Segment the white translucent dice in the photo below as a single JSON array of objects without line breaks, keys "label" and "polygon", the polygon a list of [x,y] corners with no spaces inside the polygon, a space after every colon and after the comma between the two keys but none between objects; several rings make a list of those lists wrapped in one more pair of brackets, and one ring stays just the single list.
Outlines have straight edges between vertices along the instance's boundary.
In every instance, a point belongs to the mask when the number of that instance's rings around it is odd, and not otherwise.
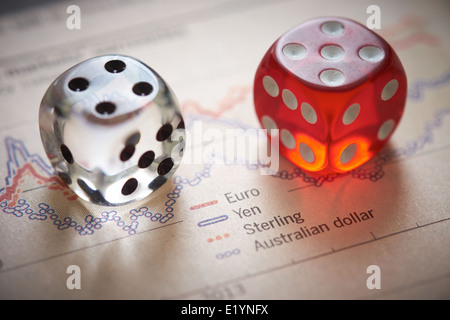
[{"label": "white translucent dice", "polygon": [[106,55],[89,59],[71,68],[58,77],[49,87],[42,100],[39,113],[39,123],[41,136],[44,147],[50,161],[59,176],[80,198],[99,205],[117,206],[144,198],[164,184],[173,174],[180,163],[184,146],[184,123],[178,103],[172,91],[162,78],[152,69],[143,63],[131,57],[119,55]]}]

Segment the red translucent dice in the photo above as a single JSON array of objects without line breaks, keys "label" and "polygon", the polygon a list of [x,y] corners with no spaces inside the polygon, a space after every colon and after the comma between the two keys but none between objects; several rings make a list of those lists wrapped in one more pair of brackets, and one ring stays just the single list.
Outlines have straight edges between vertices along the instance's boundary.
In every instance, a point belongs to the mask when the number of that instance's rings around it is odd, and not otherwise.
[{"label": "red translucent dice", "polygon": [[343,18],[330,17],[313,19],[295,27],[280,37],[269,49],[262,60],[255,75],[254,92],[255,111],[262,127],[267,128],[271,139],[280,139],[280,152],[292,162],[305,170],[320,173],[344,172],[353,169],[369,160],[384,146],[398,124],[404,110],[407,88],[406,76],[400,60],[389,44],[379,36],[359,23]]}]

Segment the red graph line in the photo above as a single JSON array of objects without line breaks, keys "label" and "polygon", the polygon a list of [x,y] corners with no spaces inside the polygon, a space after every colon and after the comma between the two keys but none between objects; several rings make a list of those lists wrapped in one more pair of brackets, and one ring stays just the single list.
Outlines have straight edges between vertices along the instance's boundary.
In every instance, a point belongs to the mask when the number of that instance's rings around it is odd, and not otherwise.
[{"label": "red graph line", "polygon": [[[403,50],[408,49],[418,44],[422,44],[432,46],[438,46],[440,43],[438,37],[427,32],[420,30],[426,24],[422,17],[410,15],[407,15],[398,22],[383,29],[381,34],[385,37],[392,38],[404,35],[404,37],[396,40],[392,39],[390,42],[393,47],[397,50]],[[182,104],[182,109],[184,113],[195,113],[217,119],[221,117],[226,112],[231,110],[244,101],[251,92],[253,86],[237,86],[230,89],[225,96],[219,103],[217,108],[212,109],[201,105],[198,101],[188,100]],[[406,32],[410,32],[410,34],[406,36]]]},{"label": "red graph line", "polygon": [[206,207],[206,206],[210,206],[218,203],[218,200],[213,200],[211,201],[197,205],[192,206],[191,205],[190,210],[195,210]]},{"label": "red graph line", "polygon": [[392,41],[391,44],[394,48],[398,50],[402,50],[407,49],[415,45],[420,43],[431,46],[438,46],[439,42],[438,38],[434,36],[424,32],[416,32],[403,39]]},{"label": "red graph line", "polygon": [[40,184],[51,184],[47,187],[52,190],[59,190],[64,191],[64,195],[66,196],[69,201],[77,199],[77,197],[64,183],[59,177],[55,176],[46,177],[38,173],[30,162],[24,164],[21,168],[19,168],[13,179],[12,184],[6,187],[4,193],[0,195],[0,202],[5,201],[3,200],[9,201],[8,206],[12,207],[16,205],[18,198],[21,192],[19,185],[22,181],[25,176],[30,175]]},{"label": "red graph line", "polygon": [[225,112],[231,110],[237,105],[245,100],[247,96],[251,91],[251,86],[238,86],[230,89],[226,96],[221,100],[217,109],[215,110],[211,110],[207,108],[202,107],[198,102],[194,101],[187,101],[181,105],[184,113],[194,112],[197,113],[214,118],[218,118],[222,116]]},{"label": "red graph line", "polygon": [[[423,30],[425,23],[422,17],[407,15],[398,22],[388,27],[383,29],[381,32],[384,37],[392,39],[389,41],[393,47],[397,50],[403,50],[408,49],[418,44],[422,44],[431,46],[435,46],[439,45],[439,41],[438,37]],[[403,38],[399,37],[403,36]]]},{"label": "red graph line", "polygon": [[408,15],[401,18],[398,22],[387,27],[382,28],[381,32],[384,37],[388,37],[391,38],[415,28],[420,27],[422,27],[424,24],[423,18],[418,16],[412,15]]}]

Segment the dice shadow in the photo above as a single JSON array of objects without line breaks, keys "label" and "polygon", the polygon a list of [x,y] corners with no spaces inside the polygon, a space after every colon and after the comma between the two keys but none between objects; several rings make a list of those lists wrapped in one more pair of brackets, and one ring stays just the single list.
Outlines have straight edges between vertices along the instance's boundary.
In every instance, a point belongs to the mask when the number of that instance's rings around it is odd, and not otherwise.
[{"label": "dice shadow", "polygon": [[[176,235],[185,235],[185,228],[175,213],[174,217],[165,223],[150,220],[141,216],[136,220],[145,225],[140,225],[136,233],[118,245],[106,246],[102,255],[95,263],[96,268],[91,271],[95,273],[94,280],[89,284],[93,290],[94,298],[141,299],[152,299],[168,296],[170,292],[163,292],[167,286],[167,280],[164,276],[155,278],[154,274],[163,273],[181,274],[181,270],[184,266],[173,263],[174,256],[181,254],[190,243]],[[163,186],[148,197],[127,206],[121,213],[122,218],[130,215],[130,211],[146,207],[152,212],[164,212],[167,195],[177,186],[170,178]],[[117,270],[114,274],[115,278],[111,279],[110,275],[104,271],[113,268]],[[127,287],[123,289],[123,283],[127,283]],[[111,257],[117,257],[117,260],[111,260]],[[102,288],[97,290],[94,288]]]},{"label": "dice shadow", "polygon": [[[179,266],[173,266],[173,255],[182,252],[189,243],[178,238],[173,234],[183,234],[183,226],[179,223],[172,223],[180,220],[176,215],[166,223],[151,220],[151,216],[144,214],[164,212],[167,196],[176,186],[173,179],[169,179],[164,185],[147,198],[135,202],[131,204],[114,207],[94,205],[79,198],[70,202],[61,200],[60,192],[45,190],[41,191],[45,196],[49,205],[58,217],[53,222],[58,221],[57,245],[63,253],[74,246],[87,250],[76,250],[73,260],[75,264],[80,266],[82,273],[89,274],[89,282],[82,283],[83,290],[88,293],[89,298],[128,298],[138,299],[147,298],[159,298],[158,289],[164,287],[164,279],[159,280],[159,288],[155,288],[156,284],[143,281],[149,285],[148,290],[143,289],[142,277],[149,273],[153,273],[170,268],[174,268],[174,272],[180,273]],[[138,226],[135,231],[130,227],[133,222],[137,222]],[[88,249],[92,244],[89,239],[93,239],[95,251]],[[47,229],[43,227],[42,232],[44,237]],[[129,285],[125,288],[121,287],[124,283]],[[166,232],[166,225],[171,231]],[[149,210],[138,211],[142,208]],[[142,275],[136,278],[136,274]]]},{"label": "dice shadow", "polygon": [[[351,234],[356,238],[360,237],[362,232],[365,238],[371,238],[371,233],[394,229],[406,218],[404,215],[405,209],[409,206],[408,199],[404,196],[409,188],[405,182],[405,169],[397,155],[398,150],[389,142],[380,153],[363,165],[345,174],[322,176],[307,173],[303,176],[297,172],[296,185],[290,189],[291,199],[303,213],[308,226],[317,225],[323,222],[330,224],[337,217],[345,217],[354,212],[359,213],[372,209],[377,215],[368,223],[358,223],[360,228],[353,226],[348,226],[348,230],[352,229]],[[281,169],[293,165],[287,164],[287,160],[280,161]],[[333,232],[336,228],[330,228]],[[330,237],[330,242],[334,238]]]}]

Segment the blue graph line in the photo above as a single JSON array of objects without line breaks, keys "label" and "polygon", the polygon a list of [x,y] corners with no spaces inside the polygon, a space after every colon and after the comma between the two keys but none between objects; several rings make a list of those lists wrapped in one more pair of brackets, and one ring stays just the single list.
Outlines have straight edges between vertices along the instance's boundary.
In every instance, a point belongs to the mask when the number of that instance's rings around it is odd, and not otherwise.
[{"label": "blue graph line", "polygon": [[[116,210],[103,211],[100,218],[90,215],[86,216],[83,223],[76,222],[70,217],[61,218],[49,204],[41,201],[35,210],[24,198],[19,198],[14,206],[4,199],[0,204],[0,212],[18,217],[27,217],[31,220],[40,221],[50,220],[60,230],[73,229],[81,235],[90,235],[107,223],[112,223],[131,235],[135,234],[139,226],[139,220],[146,219],[154,222],[165,223],[174,217],[174,206],[182,191],[185,186],[194,187],[211,176],[211,170],[215,163],[213,157],[204,164],[202,169],[194,174],[193,178],[188,178],[180,176],[173,176],[174,189],[166,195],[167,199],[165,203],[165,213],[153,213],[146,207],[129,210],[131,223],[127,224]],[[402,157],[408,157],[417,153],[433,141],[435,130],[443,125],[443,120],[450,115],[450,108],[445,108],[436,112],[434,119],[426,124],[423,133],[416,139],[409,142],[403,147],[393,150],[386,150],[379,153],[373,160],[373,167],[363,166],[344,174],[329,175],[321,177],[314,177],[296,167],[290,170],[281,170],[271,177],[283,180],[301,179],[305,182],[321,187],[325,182],[331,182],[336,178],[347,174],[358,179],[367,179],[374,182],[380,180],[384,175],[383,166],[390,161]],[[37,154],[30,154],[23,141],[6,136],[5,143],[7,154],[7,175],[5,179],[5,187],[0,189],[0,194],[5,191],[6,186],[10,185],[19,168],[25,163],[31,163],[48,176],[54,175],[54,169]],[[450,82],[450,73],[447,73],[433,80],[420,80],[410,87],[408,94],[408,99],[419,100],[423,97],[425,89],[438,88]],[[188,129],[196,119],[218,125],[244,129],[244,130],[252,128],[238,119],[217,119],[204,116],[191,114],[186,117],[186,122]],[[267,165],[245,163],[246,169],[251,170],[259,169]]]},{"label": "blue graph line", "polygon": [[[11,179],[16,175],[17,169],[21,166],[21,162],[23,163],[30,162],[37,166],[48,175],[52,175],[55,173],[52,167],[46,163],[40,155],[36,154],[30,155],[29,151],[21,140],[18,140],[11,137],[5,137],[5,144],[7,152],[7,175],[5,179],[5,185],[7,186],[11,184]],[[4,190],[4,186],[0,191],[0,193]]]},{"label": "blue graph line", "polygon": [[408,142],[405,147],[401,147],[393,150],[383,150],[373,159],[374,165],[371,166],[372,162],[345,173],[339,174],[330,174],[325,176],[315,177],[311,176],[306,172],[296,167],[290,171],[286,170],[282,170],[272,176],[284,180],[302,179],[305,183],[312,184],[318,187],[322,186],[326,182],[333,182],[336,178],[350,175],[354,178],[362,180],[368,180],[375,182],[382,178],[384,176],[383,165],[395,159],[402,157],[409,157],[424,149],[425,145],[432,143],[435,130],[443,125],[443,119],[450,115],[450,108],[445,108],[436,112],[433,120],[427,123],[426,122],[424,133],[420,135],[417,139]]},{"label": "blue graph line", "polygon": [[420,100],[423,98],[425,89],[436,89],[450,83],[450,73],[448,70],[447,72],[438,77],[434,79],[424,80],[422,79],[417,81],[408,89],[408,93],[407,95],[408,99],[415,100]]}]

